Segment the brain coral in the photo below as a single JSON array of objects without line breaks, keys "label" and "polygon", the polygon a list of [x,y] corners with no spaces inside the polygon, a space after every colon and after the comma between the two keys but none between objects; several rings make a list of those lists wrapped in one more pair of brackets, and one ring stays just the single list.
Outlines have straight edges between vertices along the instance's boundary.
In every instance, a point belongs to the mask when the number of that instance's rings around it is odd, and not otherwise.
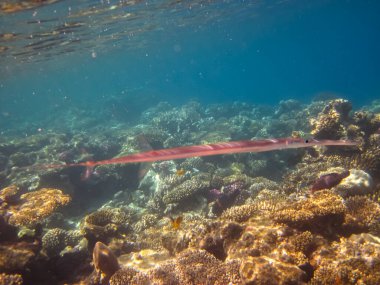
[{"label": "brain coral", "polygon": [[65,194],[61,190],[50,188],[44,188],[37,191],[30,192],[25,194],[21,195],[20,200],[20,204],[8,211],[12,214],[9,219],[9,223],[16,226],[30,226],[42,221],[42,220],[50,215],[60,207],[68,204],[71,200],[70,196]]}]

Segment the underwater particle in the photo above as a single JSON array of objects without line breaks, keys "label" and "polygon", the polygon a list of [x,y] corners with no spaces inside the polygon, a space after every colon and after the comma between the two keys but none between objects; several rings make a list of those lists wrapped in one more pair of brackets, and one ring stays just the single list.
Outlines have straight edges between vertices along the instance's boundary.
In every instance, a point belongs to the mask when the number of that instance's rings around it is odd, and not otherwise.
[{"label": "underwater particle", "polygon": [[107,282],[116,271],[119,270],[120,266],[119,266],[117,258],[113,253],[106,245],[101,242],[97,242],[93,250],[93,260],[94,266],[96,271],[101,277],[102,282]]},{"label": "underwater particle", "polygon": [[61,207],[67,205],[71,201],[71,197],[60,190],[51,188],[43,188],[36,191],[29,192],[21,195],[19,204],[11,209],[12,213],[9,219],[9,224],[17,226],[30,226],[40,222],[45,218],[49,216]]},{"label": "underwater particle", "polygon": [[23,283],[23,279],[21,275],[19,274],[12,274],[0,273],[0,285],[22,285]]}]

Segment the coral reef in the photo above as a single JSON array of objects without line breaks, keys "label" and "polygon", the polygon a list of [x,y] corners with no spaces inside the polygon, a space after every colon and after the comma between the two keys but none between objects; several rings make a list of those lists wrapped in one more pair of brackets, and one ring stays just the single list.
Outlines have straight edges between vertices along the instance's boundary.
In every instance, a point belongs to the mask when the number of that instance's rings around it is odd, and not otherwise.
[{"label": "coral reef", "polygon": [[[379,284],[380,234],[380,166],[379,135],[380,117],[372,107],[352,111],[351,103],[343,99],[318,100],[306,105],[294,100],[281,101],[277,106],[268,107],[236,102],[232,104],[204,106],[194,102],[176,107],[161,102],[127,123],[128,115],[122,113],[123,107],[113,109],[112,104],[125,101],[112,98],[104,113],[116,112],[111,121],[100,125],[96,119],[85,119],[86,111],[70,110],[61,118],[72,125],[68,130],[61,126],[62,133],[43,132],[25,137],[0,138],[0,181],[4,188],[0,192],[0,273],[0,284],[123,284]],[[306,138],[310,133],[319,139],[358,138],[359,148],[334,147],[287,150],[274,152],[227,155],[158,162],[142,165],[105,165],[96,167],[91,175],[84,180],[82,168],[49,169],[46,165],[105,159],[157,148],[232,140],[293,136]],[[70,202],[70,206],[59,212],[60,208]]]}]

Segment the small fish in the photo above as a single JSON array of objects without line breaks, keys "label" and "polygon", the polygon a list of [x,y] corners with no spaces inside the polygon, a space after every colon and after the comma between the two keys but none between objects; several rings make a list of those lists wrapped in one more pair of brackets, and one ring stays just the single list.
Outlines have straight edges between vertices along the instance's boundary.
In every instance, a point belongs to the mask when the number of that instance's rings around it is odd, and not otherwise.
[{"label": "small fish", "polygon": [[169,217],[171,221],[171,225],[174,230],[178,230],[180,227],[182,220],[183,222],[183,218],[182,216],[178,216],[178,217],[174,219],[173,217],[169,216]]},{"label": "small fish", "polygon": [[186,174],[186,172],[182,167],[181,169],[177,169],[176,171],[176,175],[178,176],[182,176]]}]

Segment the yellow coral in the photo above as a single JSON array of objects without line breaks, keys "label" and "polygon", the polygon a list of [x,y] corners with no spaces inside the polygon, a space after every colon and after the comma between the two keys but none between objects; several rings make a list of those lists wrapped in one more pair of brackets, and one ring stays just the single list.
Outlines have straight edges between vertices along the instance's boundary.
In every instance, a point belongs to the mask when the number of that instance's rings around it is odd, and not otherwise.
[{"label": "yellow coral", "polygon": [[51,188],[44,188],[37,191],[30,192],[25,194],[21,195],[20,200],[20,204],[16,207],[11,208],[9,212],[13,215],[9,218],[9,223],[16,226],[20,226],[33,225],[41,221],[50,215],[60,207],[66,205],[71,201],[71,197],[60,190]]},{"label": "yellow coral", "polygon": [[11,203],[16,201],[20,191],[19,187],[18,187],[15,185],[11,185],[0,190],[0,200],[1,200],[7,203]]},{"label": "yellow coral", "polygon": [[21,275],[19,274],[9,274],[1,273],[0,276],[0,285],[21,285],[23,284],[23,280]]},{"label": "yellow coral", "polygon": [[313,197],[306,200],[303,200],[296,203],[285,207],[273,214],[275,221],[287,224],[293,227],[304,229],[305,228],[316,230],[329,230],[329,226],[342,223],[346,212],[346,208],[343,203],[343,199],[339,196],[327,190],[317,192]]}]

